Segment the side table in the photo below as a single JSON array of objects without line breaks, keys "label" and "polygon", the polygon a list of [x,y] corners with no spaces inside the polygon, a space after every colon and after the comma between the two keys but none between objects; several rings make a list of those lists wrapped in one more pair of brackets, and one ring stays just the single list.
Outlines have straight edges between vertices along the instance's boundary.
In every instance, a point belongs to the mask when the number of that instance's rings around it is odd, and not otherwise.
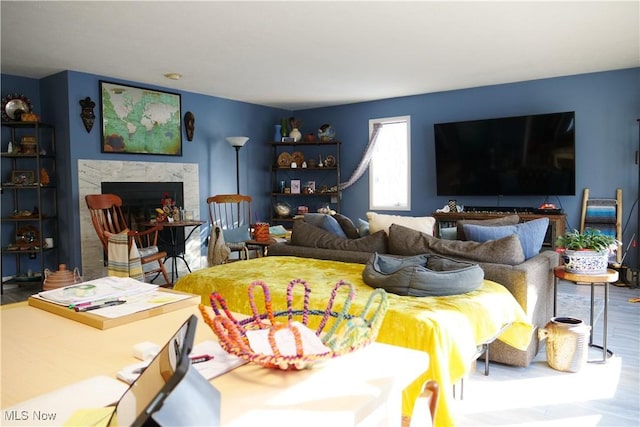
[{"label": "side table", "polygon": [[[554,267],[554,285],[553,312],[554,318],[556,315],[556,304],[557,298],[558,280],[562,279],[576,283],[589,283],[591,288],[590,301],[590,324],[591,328],[589,342],[589,346],[603,349],[603,356],[602,360],[596,360],[592,362],[606,362],[609,352],[612,356],[613,352],[607,349],[608,306],[609,298],[609,287],[610,283],[616,282],[619,276],[617,271],[612,269],[607,269],[607,273],[597,274],[578,274],[567,272],[563,266]],[[604,308],[603,331],[603,346],[593,344],[594,312],[594,299],[595,301],[594,288],[595,284],[604,284]]]},{"label": "side table", "polygon": [[164,262],[165,264],[170,258],[172,267],[171,278],[173,284],[178,277],[177,259],[181,259],[190,273],[191,269],[183,253],[178,253],[178,245],[176,229],[181,228],[185,229],[188,227],[192,227],[189,233],[184,237],[184,242],[187,242],[197,228],[206,223],[206,221],[196,220],[187,220],[185,221],[161,222],[162,223],[150,222],[144,222],[140,223],[142,226],[151,227],[158,225],[164,228],[170,229],[170,241],[166,242],[170,248]]},{"label": "side table", "polygon": [[267,256],[268,246],[277,243],[275,239],[271,238],[270,238],[266,241],[254,240],[254,239],[246,241],[245,240],[245,244],[248,246],[260,247],[259,251],[261,252],[261,256]]}]

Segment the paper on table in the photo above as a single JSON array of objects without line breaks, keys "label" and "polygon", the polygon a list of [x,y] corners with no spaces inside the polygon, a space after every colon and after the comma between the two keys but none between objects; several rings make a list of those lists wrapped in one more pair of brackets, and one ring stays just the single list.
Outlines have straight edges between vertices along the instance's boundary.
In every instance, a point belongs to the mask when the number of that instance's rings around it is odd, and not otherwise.
[{"label": "paper on table", "polygon": [[108,318],[117,318],[138,312],[147,310],[167,304],[194,297],[189,294],[179,294],[156,291],[155,292],[145,293],[126,297],[126,303],[93,310],[89,313]]},{"label": "paper on table", "polygon": [[[300,334],[304,354],[323,354],[331,351],[331,349],[325,346],[319,337],[309,328],[299,322],[292,322],[291,326],[297,328]],[[268,340],[269,333],[269,329],[261,329],[257,330],[250,330],[246,332],[247,337],[250,346],[254,352],[269,355],[275,354],[274,353]],[[285,328],[280,330],[275,333],[275,343],[282,355],[287,356],[295,356],[296,352],[295,339],[293,334],[290,330]]]},{"label": "paper on table", "polygon": [[211,355],[215,358],[206,362],[197,363],[193,365],[200,374],[208,380],[212,379],[247,363],[247,361],[242,359],[223,350],[218,342],[214,341],[205,341],[194,346],[191,354],[195,356],[206,354]]},{"label": "paper on table", "polygon": [[[68,286],[38,293],[38,296],[48,301],[62,305],[78,304],[82,303],[107,299],[115,299],[127,296],[151,292],[157,289],[157,285],[148,284],[131,278],[123,278],[110,276]],[[94,285],[96,290],[90,295],[85,295],[81,292],[75,292],[81,286]]]},{"label": "paper on table", "polygon": [[[222,349],[218,342],[214,341],[205,341],[195,345],[191,353],[191,356],[209,355],[214,357],[208,361],[193,364],[193,367],[204,377],[208,380],[212,379],[236,368],[248,362],[247,361],[228,353]],[[141,373],[140,369],[146,367],[151,361],[151,359],[145,361],[139,362],[125,366],[117,373],[117,378],[129,384],[133,383]]]}]

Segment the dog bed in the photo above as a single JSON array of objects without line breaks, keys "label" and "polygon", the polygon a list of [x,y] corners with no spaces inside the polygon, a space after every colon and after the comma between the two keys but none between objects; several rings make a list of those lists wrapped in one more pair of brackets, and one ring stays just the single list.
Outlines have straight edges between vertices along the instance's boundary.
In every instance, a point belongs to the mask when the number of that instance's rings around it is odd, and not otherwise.
[{"label": "dog bed", "polygon": [[484,279],[484,271],[476,264],[460,261],[432,254],[424,254],[402,258],[374,253],[369,260],[362,274],[364,282],[373,288],[382,288],[388,292],[403,296],[413,296],[417,297],[457,295],[473,291],[480,287]]}]

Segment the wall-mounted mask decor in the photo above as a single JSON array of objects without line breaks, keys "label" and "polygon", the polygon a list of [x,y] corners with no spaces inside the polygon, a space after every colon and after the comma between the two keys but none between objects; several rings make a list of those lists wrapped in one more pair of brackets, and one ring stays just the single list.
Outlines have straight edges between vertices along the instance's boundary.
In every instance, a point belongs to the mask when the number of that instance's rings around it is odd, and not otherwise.
[{"label": "wall-mounted mask decor", "polygon": [[195,128],[195,117],[193,113],[189,111],[187,113],[186,111],[184,118],[186,134],[188,141],[192,141],[193,139],[194,132]]},{"label": "wall-mounted mask decor", "polygon": [[95,119],[95,115],[94,111],[95,103],[90,97],[86,97],[86,98],[79,101],[82,108],[80,115],[86,130],[89,134],[94,124]]}]

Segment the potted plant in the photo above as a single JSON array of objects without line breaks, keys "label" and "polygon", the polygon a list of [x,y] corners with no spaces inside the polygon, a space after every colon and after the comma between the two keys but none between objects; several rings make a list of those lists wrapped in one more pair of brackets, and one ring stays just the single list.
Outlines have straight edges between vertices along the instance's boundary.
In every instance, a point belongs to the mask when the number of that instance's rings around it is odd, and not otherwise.
[{"label": "potted plant", "polygon": [[561,254],[565,263],[565,270],[571,273],[580,274],[601,274],[606,272],[608,266],[609,256],[619,243],[613,236],[602,234],[599,229],[587,228],[581,233],[576,230],[557,237],[556,242],[556,247],[561,248]]}]

